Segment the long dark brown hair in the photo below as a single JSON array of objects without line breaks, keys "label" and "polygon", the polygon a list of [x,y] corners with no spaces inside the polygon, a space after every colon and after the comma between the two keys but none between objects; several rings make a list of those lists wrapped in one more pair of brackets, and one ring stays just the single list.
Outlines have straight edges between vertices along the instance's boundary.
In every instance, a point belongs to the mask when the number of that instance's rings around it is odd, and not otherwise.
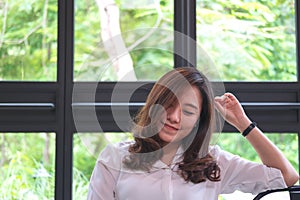
[{"label": "long dark brown hair", "polygon": [[[197,87],[202,97],[202,109],[197,126],[191,131],[192,132],[181,141],[184,148],[183,158],[181,162],[177,163],[178,167],[178,172],[183,178],[187,182],[199,183],[207,180],[216,181],[220,181],[220,169],[215,160],[208,152],[210,139],[213,133],[214,125],[214,108],[212,87],[206,76],[193,67],[177,68],[167,73],[160,79],[156,82],[147,98],[146,103],[138,113],[135,119],[135,124],[132,130],[135,142],[129,148],[130,154],[122,161],[129,169],[150,170],[154,162],[161,158],[162,154],[162,149],[165,144],[159,137],[157,123],[164,111],[162,108],[167,108],[174,102],[178,101],[176,95],[184,90],[188,87],[195,86]],[[205,152],[202,156],[200,150]]]}]

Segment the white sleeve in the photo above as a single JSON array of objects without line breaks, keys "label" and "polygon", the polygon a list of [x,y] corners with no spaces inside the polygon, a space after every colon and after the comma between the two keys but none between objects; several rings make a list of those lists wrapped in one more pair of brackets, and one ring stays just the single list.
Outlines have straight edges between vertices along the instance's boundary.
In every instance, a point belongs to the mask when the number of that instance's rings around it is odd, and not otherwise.
[{"label": "white sleeve", "polygon": [[107,146],[100,154],[93,171],[90,181],[88,195],[87,200],[111,200],[115,199],[115,191],[114,191],[120,170],[120,160],[117,159],[120,158],[120,157],[115,147],[109,146]]},{"label": "white sleeve", "polygon": [[247,193],[257,194],[265,190],[283,188],[287,187],[285,183],[282,175],[280,170],[273,168],[268,167],[262,164],[257,163],[246,160],[240,157],[224,151],[219,150],[218,160],[220,165],[221,171],[221,193],[225,194],[227,193],[231,193],[237,190]]},{"label": "white sleeve", "polygon": [[116,182],[114,176],[106,166],[102,163],[98,161],[99,162],[97,162],[90,180],[88,195],[88,200],[113,200],[114,198],[114,190]]}]

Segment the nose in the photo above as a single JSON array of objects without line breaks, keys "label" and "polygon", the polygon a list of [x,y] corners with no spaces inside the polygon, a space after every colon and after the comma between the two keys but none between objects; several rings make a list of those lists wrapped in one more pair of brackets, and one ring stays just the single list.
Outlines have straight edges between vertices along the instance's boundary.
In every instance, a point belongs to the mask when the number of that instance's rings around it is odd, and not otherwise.
[{"label": "nose", "polygon": [[181,114],[181,110],[180,106],[176,105],[178,106],[171,106],[171,107],[167,109],[167,120],[171,122],[172,123],[178,123],[180,122]]}]

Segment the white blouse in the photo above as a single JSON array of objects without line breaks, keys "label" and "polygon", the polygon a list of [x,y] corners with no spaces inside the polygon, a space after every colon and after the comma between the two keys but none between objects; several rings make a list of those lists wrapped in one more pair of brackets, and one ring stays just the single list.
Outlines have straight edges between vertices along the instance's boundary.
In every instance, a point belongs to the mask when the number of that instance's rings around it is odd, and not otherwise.
[{"label": "white blouse", "polygon": [[[256,194],[265,190],[281,188],[287,187],[279,170],[274,168],[270,168],[264,165],[248,161],[238,156],[222,150],[217,146],[211,147],[211,153],[216,159],[221,170],[221,181],[215,182],[207,181],[196,184],[186,181],[173,169],[177,166],[168,166],[159,160],[155,163],[150,171],[134,171],[124,168],[122,161],[125,155],[129,155],[128,148],[131,143],[120,143],[115,146],[110,144],[101,152],[97,161],[90,180],[88,196],[88,200],[180,200],[184,199],[189,200],[203,199],[205,197],[206,200],[217,200],[219,194],[226,194],[231,193],[237,190],[244,192]],[[173,160],[173,163],[180,161],[183,152],[183,148],[179,148]]]}]

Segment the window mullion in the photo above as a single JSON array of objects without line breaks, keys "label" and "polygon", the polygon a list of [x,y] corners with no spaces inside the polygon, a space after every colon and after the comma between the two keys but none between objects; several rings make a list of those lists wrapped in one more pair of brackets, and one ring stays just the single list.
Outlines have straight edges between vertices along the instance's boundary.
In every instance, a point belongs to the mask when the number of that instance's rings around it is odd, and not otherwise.
[{"label": "window mullion", "polygon": [[58,128],[56,140],[56,171],[55,194],[55,200],[72,200],[72,153],[73,148],[72,109],[71,104],[73,81],[73,59],[74,37],[73,38],[74,30],[74,1],[70,1],[58,0],[58,71],[58,80],[57,103],[57,122]]},{"label": "window mullion", "polygon": [[295,22],[296,28],[295,26],[296,30],[296,50],[297,58],[296,56],[297,62],[297,80],[299,84],[300,82],[300,49],[299,51],[300,43],[300,33],[299,35],[300,31],[300,3],[299,1],[295,1],[295,16],[296,24]]},{"label": "window mullion", "polygon": [[191,66],[196,67],[196,0],[190,0],[188,1],[184,0],[174,0],[174,67]]}]

